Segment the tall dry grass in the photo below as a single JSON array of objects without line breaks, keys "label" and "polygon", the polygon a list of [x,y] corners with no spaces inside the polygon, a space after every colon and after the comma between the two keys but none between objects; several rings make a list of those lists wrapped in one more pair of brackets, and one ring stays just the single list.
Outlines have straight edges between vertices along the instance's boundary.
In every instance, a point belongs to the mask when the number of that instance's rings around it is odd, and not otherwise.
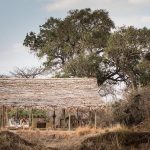
[{"label": "tall dry grass", "polygon": [[129,129],[123,125],[119,124],[117,124],[115,125],[110,127],[100,128],[92,128],[88,126],[83,127],[79,127],[75,130],[75,134],[78,136],[81,136],[89,134],[104,133],[109,132],[124,131],[128,131]]}]

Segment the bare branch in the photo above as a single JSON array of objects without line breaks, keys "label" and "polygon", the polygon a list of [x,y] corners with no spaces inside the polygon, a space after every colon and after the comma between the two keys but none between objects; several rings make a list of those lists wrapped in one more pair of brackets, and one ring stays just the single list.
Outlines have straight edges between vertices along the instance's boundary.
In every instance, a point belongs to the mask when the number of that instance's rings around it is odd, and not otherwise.
[{"label": "bare branch", "polygon": [[40,68],[35,67],[31,68],[23,67],[25,68],[16,68],[13,72],[9,72],[15,77],[20,78],[34,78],[38,75],[42,74],[45,70],[44,68],[38,67]]},{"label": "bare branch", "polygon": [[0,74],[0,78],[9,78],[9,76],[2,74]]}]

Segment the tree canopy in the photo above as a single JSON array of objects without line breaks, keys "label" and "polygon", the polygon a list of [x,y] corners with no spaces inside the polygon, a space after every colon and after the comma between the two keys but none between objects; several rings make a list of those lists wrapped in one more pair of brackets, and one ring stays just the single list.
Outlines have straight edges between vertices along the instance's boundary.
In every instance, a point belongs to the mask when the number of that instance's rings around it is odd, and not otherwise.
[{"label": "tree canopy", "polygon": [[26,46],[40,58],[42,57],[46,57],[46,61],[44,63],[45,67],[56,68],[61,68],[64,76],[67,77],[73,76],[82,77],[96,77],[97,79],[98,85],[103,85],[101,84],[108,83],[115,84],[123,81],[130,85],[131,83],[135,89],[140,85],[144,86],[150,84],[150,30],[146,28],[138,29],[132,26],[128,27],[122,27],[113,31],[111,30],[115,28],[114,23],[109,16],[108,12],[101,9],[93,11],[89,8],[78,10],[78,9],[69,11],[67,16],[63,19],[56,18],[50,17],[44,24],[40,26],[40,32],[38,33],[31,32],[27,34],[23,44]]},{"label": "tree canopy", "polygon": [[138,85],[147,85],[150,81],[150,63],[149,59],[150,51],[150,30],[146,28],[138,29],[132,26],[128,27],[122,27],[118,30],[111,34],[109,41],[108,39],[108,44],[106,50],[107,53],[110,60],[114,62],[116,66],[120,68],[124,75],[128,77],[130,83],[131,82],[132,83],[134,88],[137,88]]},{"label": "tree canopy", "polygon": [[111,29],[114,28],[114,24],[112,20],[110,19],[107,11],[103,10],[98,10],[92,11],[92,10],[88,8],[86,9],[76,10],[72,10],[68,12],[68,14],[64,19],[60,19],[51,17],[42,25],[40,27],[40,32],[37,34],[33,32],[30,32],[26,37],[24,41],[24,45],[30,48],[30,50],[36,53],[38,57],[41,57],[46,56],[47,59],[44,64],[49,67],[53,67],[58,65],[61,67],[67,62],[76,58],[79,54],[92,53],[92,52],[99,53],[103,50],[106,45],[108,37],[110,34]]}]

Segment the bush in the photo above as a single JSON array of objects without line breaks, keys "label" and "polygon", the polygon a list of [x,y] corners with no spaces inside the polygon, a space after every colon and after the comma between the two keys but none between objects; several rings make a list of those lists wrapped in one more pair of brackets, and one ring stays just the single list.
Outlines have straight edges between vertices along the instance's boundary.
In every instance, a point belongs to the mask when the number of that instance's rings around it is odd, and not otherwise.
[{"label": "bush", "polygon": [[140,92],[134,92],[127,97],[125,101],[123,101],[115,102],[113,105],[113,113],[115,121],[122,123],[123,123],[130,126],[131,125],[136,125],[142,122],[147,119],[149,119],[150,115],[150,103],[149,99],[150,95],[150,91],[149,87],[145,88],[142,89],[138,91]]}]

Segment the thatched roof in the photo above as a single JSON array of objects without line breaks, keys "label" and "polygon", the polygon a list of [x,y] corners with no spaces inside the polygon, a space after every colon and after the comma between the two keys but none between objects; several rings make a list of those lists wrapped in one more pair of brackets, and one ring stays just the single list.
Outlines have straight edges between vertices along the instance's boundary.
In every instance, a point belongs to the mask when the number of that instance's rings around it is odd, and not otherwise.
[{"label": "thatched roof", "polygon": [[40,79],[13,79],[7,78],[9,79],[0,79],[0,105],[17,106],[56,106],[67,107],[74,106],[76,107],[85,105],[89,103],[91,105],[97,106],[101,104],[102,102],[100,97],[98,93],[98,89],[96,81],[96,79],[90,78],[62,78]]}]

